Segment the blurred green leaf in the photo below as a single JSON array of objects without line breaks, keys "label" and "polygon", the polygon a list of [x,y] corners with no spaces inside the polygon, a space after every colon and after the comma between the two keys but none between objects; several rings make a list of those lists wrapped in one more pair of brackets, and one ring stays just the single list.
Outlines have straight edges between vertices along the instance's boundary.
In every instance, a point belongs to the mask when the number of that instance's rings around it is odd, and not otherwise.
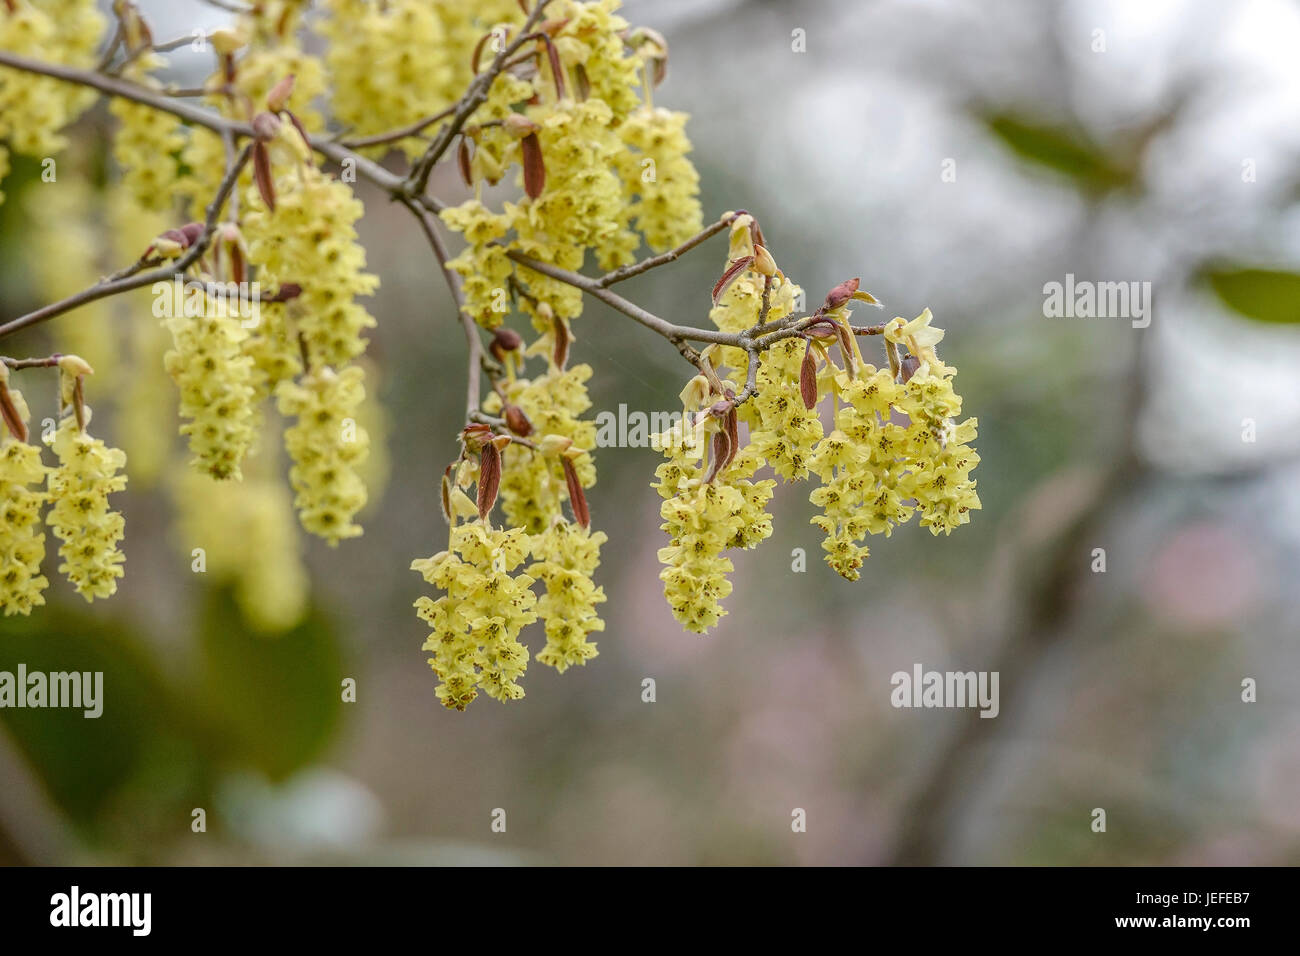
[{"label": "blurred green leaf", "polygon": [[990,131],[1020,157],[1069,177],[1088,190],[1105,192],[1132,185],[1136,170],[1115,160],[1078,130],[1032,121],[1007,113],[993,113],[980,116]]},{"label": "blurred green leaf", "polygon": [[326,747],[341,716],[341,684],[344,674],[339,640],[331,622],[316,610],[297,628],[272,637],[258,634],[245,623],[228,590],[214,590],[203,613],[199,642],[203,665],[202,692],[204,712],[216,726],[231,759],[263,771],[270,778],[279,780],[312,761]]},{"label": "blurred green leaf", "polygon": [[[118,792],[140,774],[153,774],[160,752],[173,755],[166,761],[178,775],[186,771],[174,758],[177,752],[192,750],[193,722],[164,684],[146,649],[131,639],[125,626],[102,616],[51,606],[39,609],[28,620],[5,619],[0,637],[0,670],[16,673],[21,662],[28,672],[102,672],[102,715],[89,719],[80,708],[0,709],[0,720],[58,807],[85,830],[95,830]],[[177,783],[182,790],[191,781],[183,780]]]},{"label": "blurred green leaf", "polygon": [[1224,304],[1239,314],[1257,321],[1278,324],[1300,324],[1300,274],[1285,271],[1245,267],[1223,267],[1207,266],[1200,271],[1200,276],[1207,281]]}]

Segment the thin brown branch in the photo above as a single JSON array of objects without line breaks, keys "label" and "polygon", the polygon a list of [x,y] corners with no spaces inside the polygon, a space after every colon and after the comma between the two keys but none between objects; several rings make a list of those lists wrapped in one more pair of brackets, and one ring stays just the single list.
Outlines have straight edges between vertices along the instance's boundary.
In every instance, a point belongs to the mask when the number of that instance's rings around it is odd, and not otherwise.
[{"label": "thin brown branch", "polygon": [[[104,94],[145,105],[221,134],[228,134],[240,138],[251,138],[254,134],[249,124],[229,119],[212,111],[141,85],[95,72],[42,61],[0,50],[0,65],[54,78],[95,89]],[[318,153],[340,165],[350,165],[359,175],[393,196],[406,195],[408,185],[402,178],[339,143],[313,138],[310,145]],[[442,209],[442,204],[429,196],[417,196],[414,200],[435,213]]]},{"label": "thin brown branch", "polygon": [[745,348],[748,341],[742,334],[677,325],[658,316],[609,290],[597,279],[539,261],[514,250],[507,250],[508,257],[523,266],[579,289],[664,337],[676,345],[688,341],[699,341]]},{"label": "thin brown branch", "polygon": [[17,370],[36,368],[48,368],[57,366],[59,359],[58,354],[46,357],[38,358],[15,359],[10,357],[0,357],[0,361],[10,369]]},{"label": "thin brown branch", "polygon": [[607,287],[674,261],[684,254],[720,232],[726,230],[740,213],[734,212],[725,215],[673,249],[663,253],[611,271],[596,280],[600,286]]},{"label": "thin brown branch", "polygon": [[460,276],[448,266],[449,256],[446,246],[438,232],[434,215],[411,199],[404,197],[401,201],[417,218],[444,275],[467,342],[467,398],[466,402],[467,418],[472,421],[480,406],[481,398],[481,372],[487,361],[479,335],[477,323],[463,309],[464,301],[460,285]]},{"label": "thin brown branch", "polygon": [[487,70],[477,75],[457,104],[451,118],[439,131],[433,142],[415,164],[405,185],[409,195],[416,196],[424,193],[433,168],[446,151],[467,120],[486,100],[492,85],[503,70],[507,61],[529,38],[550,0],[536,0],[535,5],[515,39],[509,43],[502,43]]},{"label": "thin brown branch", "polygon": [[0,326],[0,338],[67,312],[91,302],[137,288],[171,280],[176,275],[183,274],[190,265],[198,261],[211,243],[223,208],[252,152],[252,144],[245,146],[235,161],[228,169],[212,201],[207,208],[204,229],[189,248],[176,261],[149,272],[139,272],[105,280],[58,302],[52,303]]},{"label": "thin brown branch", "polygon": [[417,135],[422,132],[429,126],[452,115],[456,108],[454,104],[437,113],[400,128],[394,130],[365,137],[340,141],[343,146],[350,149],[360,149],[398,141]]}]

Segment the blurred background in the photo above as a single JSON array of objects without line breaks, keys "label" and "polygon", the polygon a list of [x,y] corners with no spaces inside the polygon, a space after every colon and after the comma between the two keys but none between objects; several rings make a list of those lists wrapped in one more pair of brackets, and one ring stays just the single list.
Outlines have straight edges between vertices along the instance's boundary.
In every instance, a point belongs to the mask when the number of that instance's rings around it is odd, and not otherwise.
[{"label": "blurred background", "polygon": [[[258,633],[229,591],[190,570],[190,541],[173,529],[168,495],[133,483],[125,494],[127,573],[114,600],[89,607],[50,569],[49,607],[0,622],[0,670],[103,670],[106,708],[98,721],[67,711],[0,710],[0,863],[1283,864],[1300,862],[1300,406],[1300,4],[1288,0],[1006,1],[954,0],[627,0],[624,15],[667,36],[672,67],[654,102],[690,112],[706,218],[741,207],[757,214],[780,266],[816,298],[854,274],[895,316],[933,309],[967,414],[978,416],[982,512],[947,540],[910,525],[879,541],[855,585],[825,568],[805,486],[777,489],[773,538],[737,559],[728,617],[707,637],[682,632],[662,600],[655,552],[661,543],[652,449],[601,449],[592,520],[611,537],[598,578],[608,596],[599,658],[562,676],[533,663],[516,705],[481,699],[462,715],[440,707],[411,604],[425,587],[408,563],[445,546],[435,481],[454,452],[465,378],[461,334],[415,222],[364,183],[362,237],[381,280],[371,350],[386,416],[387,491],[363,518],[365,535],[336,549],[302,540],[312,588],[306,621],[278,637]],[[594,366],[592,410],[673,410],[688,370],[667,342],[588,301],[573,356]],[[44,209],[22,193],[39,188],[39,167],[16,162],[0,212],[0,316],[12,318],[42,301],[29,252]],[[891,673],[925,669],[1000,671],[1001,714],[891,708]],[[718,239],[678,263],[627,284],[628,296],[678,322],[702,324],[726,252]],[[1152,323],[1045,316],[1044,284],[1082,280],[1152,283]],[[141,2],[158,36],[218,26],[228,15],[202,2]],[[65,162],[102,167],[105,110],[84,117]],[[4,344],[7,354],[46,354],[81,313]],[[182,49],[173,55],[178,83],[199,82],[208,60]],[[432,188],[457,201],[463,188],[442,168]],[[207,833],[191,832],[192,809],[206,809]],[[791,832],[794,808],[806,810],[807,833]],[[116,323],[153,321],[140,304]],[[1107,810],[1106,833],[1092,831],[1094,807]],[[344,679],[356,680],[356,703],[340,701]],[[1245,679],[1258,681],[1258,701],[1242,702]],[[491,831],[494,809],[507,811],[506,833]],[[808,553],[806,573],[791,571],[796,548]],[[117,388],[148,372],[117,369]],[[656,680],[656,702],[642,702],[644,679]]]}]

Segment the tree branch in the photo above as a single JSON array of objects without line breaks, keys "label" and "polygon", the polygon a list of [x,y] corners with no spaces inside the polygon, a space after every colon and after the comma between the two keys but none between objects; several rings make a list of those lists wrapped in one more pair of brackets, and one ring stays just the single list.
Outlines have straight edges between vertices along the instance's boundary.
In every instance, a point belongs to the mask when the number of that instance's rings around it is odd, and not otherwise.
[{"label": "tree branch", "polygon": [[501,45],[488,69],[476,77],[456,105],[450,121],[441,128],[434,141],[414,165],[404,185],[407,194],[415,197],[424,194],[432,170],[470,116],[487,98],[492,85],[506,65],[506,61],[528,40],[550,0],[536,0],[536,4],[515,39],[510,43]]},{"label": "tree branch", "polygon": [[[92,71],[42,61],[0,50],[0,65],[61,80],[95,89],[106,95],[132,101],[174,116],[222,135],[249,138],[254,134],[249,124],[227,118],[212,111],[134,83]],[[340,165],[350,162],[358,174],[393,196],[407,195],[407,184],[401,177],[339,143],[314,138],[309,144],[313,150]],[[415,201],[434,212],[442,210],[442,204],[428,196],[415,196]]]},{"label": "tree branch", "polygon": [[456,108],[454,104],[437,113],[395,130],[366,137],[341,141],[342,145],[350,149],[358,149],[395,142],[418,134],[431,125],[453,114]]},{"label": "tree branch", "polygon": [[437,230],[433,215],[410,197],[404,197],[400,200],[417,218],[444,275],[465,335],[469,354],[467,360],[467,398],[466,403],[467,419],[472,419],[479,410],[481,398],[481,380],[480,373],[486,358],[479,335],[477,323],[463,311],[464,302],[459,282],[459,277],[448,265],[448,251]]},{"label": "tree branch", "polygon": [[657,267],[674,261],[684,254],[718,233],[726,230],[741,213],[733,212],[725,215],[677,247],[669,251],[611,271],[596,280],[601,287],[606,287],[641,274]]},{"label": "tree branch", "polygon": [[608,290],[599,279],[593,278],[537,260],[516,251],[507,249],[506,255],[516,262],[532,270],[580,289],[590,295],[676,344],[688,341],[699,341],[745,348],[748,340],[743,334],[677,325],[657,316],[632,302]]},{"label": "tree branch", "polygon": [[0,338],[44,321],[93,301],[155,283],[168,281],[181,274],[202,256],[210,244],[223,208],[252,152],[252,144],[247,144],[228,169],[212,201],[207,208],[204,230],[176,261],[149,272],[131,272],[127,270],[58,302],[52,303],[0,326]]}]

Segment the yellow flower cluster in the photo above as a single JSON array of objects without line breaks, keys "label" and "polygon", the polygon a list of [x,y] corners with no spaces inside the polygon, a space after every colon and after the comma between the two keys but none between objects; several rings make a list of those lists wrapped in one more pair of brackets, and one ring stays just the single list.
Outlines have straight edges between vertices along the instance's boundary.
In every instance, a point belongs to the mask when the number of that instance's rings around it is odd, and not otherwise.
[{"label": "yellow flower cluster", "polygon": [[[584,309],[580,290],[512,262],[505,256],[506,247],[570,271],[580,269],[591,251],[605,270],[631,262],[643,240],[656,252],[678,244],[700,229],[698,176],[687,155],[691,148],[684,132],[685,115],[647,106],[638,94],[648,54],[630,44],[628,23],[616,14],[620,0],[581,3],[563,0],[548,7],[547,15],[560,75],[553,75],[549,57],[539,56],[540,67],[529,80],[509,73],[495,80],[486,102],[471,116],[465,132],[475,143],[468,166],[475,185],[498,182],[509,167],[518,162],[528,196],[493,213],[476,198],[443,213],[444,223],[464,235],[468,247],[450,263],[465,281],[465,312],[485,327],[496,328],[505,316],[508,279],[516,275],[527,291],[520,305],[542,332],[550,321],[540,310],[571,320]],[[525,146],[535,139],[537,152],[530,172]]]},{"label": "yellow flower cluster", "polygon": [[433,630],[422,649],[433,652],[430,664],[440,681],[436,693],[446,707],[463,711],[476,697],[480,688],[490,696],[503,701],[520,699],[525,693],[516,681],[525,671],[530,653],[517,639],[522,628],[537,619],[536,596],[530,588],[534,580],[527,573],[512,574],[530,553],[529,537],[522,529],[490,529],[477,520],[452,528],[448,550],[412,563],[411,568],[445,593],[436,600],[423,596],[414,603],[418,614]]},{"label": "yellow flower cluster", "polygon": [[108,597],[116,592],[118,578],[122,577],[124,556],[117,546],[124,534],[124,520],[121,514],[112,510],[107,496],[125,488],[127,476],[120,473],[126,464],[125,452],[107,446],[81,429],[73,415],[67,415],[60,423],[51,442],[60,466],[49,472],[49,496],[53,504],[47,520],[51,530],[64,542],[58,551],[64,562],[58,568],[87,601]]},{"label": "yellow flower cluster", "polygon": [[[757,377],[758,394],[738,410],[741,420],[749,426],[752,443],[780,477],[787,482],[807,477],[808,461],[817,442],[823,437],[823,426],[816,412],[807,408],[800,395],[800,372],[804,349],[802,341],[789,339],[777,342],[764,353]],[[739,333],[758,323],[762,308],[764,277],[748,271],[729,287],[709,314],[712,321],[722,331]],[[778,321],[792,315],[802,292],[796,284],[783,280],[775,284],[769,295],[768,321]],[[750,233],[752,217],[742,214],[733,223],[731,259],[754,254]],[[742,389],[747,365],[746,356],[740,349],[722,349],[722,362],[733,370],[731,377],[737,393]]]},{"label": "yellow flower cluster", "polygon": [[[437,692],[446,706],[464,710],[481,685],[488,694],[506,701],[524,695],[517,682],[526,668],[529,653],[517,639],[521,627],[539,617],[544,621],[546,643],[536,658],[561,672],[597,656],[597,646],[587,638],[605,627],[595,608],[607,598],[593,580],[606,534],[591,530],[584,489],[593,485],[597,474],[589,450],[595,444],[595,425],[580,416],[591,406],[585,385],[593,370],[585,364],[565,369],[563,353],[557,355],[555,336],[568,329],[561,321],[526,350],[518,338],[504,359],[508,375],[482,405],[486,414],[500,415],[511,440],[480,424],[465,429],[465,453],[444,483],[444,507],[452,526],[449,550],[411,566],[447,594],[437,600],[419,599],[420,615],[436,629],[424,648],[436,652],[431,664],[442,682]],[[547,353],[549,370],[530,379],[519,374],[529,354]],[[490,513],[500,499],[509,526],[498,531],[490,526]],[[509,575],[530,553],[533,560],[521,575]],[[479,484],[477,504],[464,491],[473,481]],[[528,588],[537,581],[544,587],[539,600]],[[574,518],[562,514],[566,500]]]},{"label": "yellow flower cluster", "polygon": [[[326,63],[333,92],[331,103],[334,116],[358,138],[405,127],[446,107],[453,98],[451,63],[445,53],[446,35],[439,11],[426,0],[395,0],[381,5],[363,0],[326,0],[323,6],[328,15],[316,28],[327,41]],[[421,138],[411,137],[394,144],[415,159],[427,145]],[[385,152],[389,145],[376,148]]]},{"label": "yellow flower cluster", "polygon": [[[438,62],[433,65],[435,69],[446,68],[447,84],[443,96],[447,103],[459,97],[474,77],[472,66],[473,53],[483,37],[495,29],[507,29],[513,31],[523,22],[524,14],[517,0],[425,0],[435,10],[441,23],[444,40],[437,52]],[[479,65],[482,70],[494,52],[489,44],[482,52]],[[425,50],[420,54],[428,58],[430,51]],[[549,16],[555,16],[553,7]]]},{"label": "yellow flower cluster", "polygon": [[[585,249],[597,249],[599,264],[605,269],[631,260],[638,241],[623,228],[625,199],[616,171],[616,161],[625,148],[612,128],[615,116],[605,101],[593,98],[580,103],[567,99],[557,104],[533,109],[533,119],[541,126],[538,136],[546,167],[546,186],[539,197],[515,207],[512,223],[519,236],[518,248],[533,257],[568,268],[580,268]],[[550,299],[543,278],[528,272],[530,288],[545,301]],[[559,315],[576,315],[551,302]]]},{"label": "yellow flower cluster", "polygon": [[179,388],[181,416],[190,420],[181,427],[181,434],[188,435],[193,464],[215,479],[242,478],[240,465],[255,435],[256,412],[253,403],[253,360],[243,353],[241,344],[248,336],[236,307],[229,299],[217,299],[195,288],[194,295],[200,302],[173,301],[164,324],[171,333],[174,346],[164,357],[164,366]]},{"label": "yellow flower cluster", "polygon": [[[881,370],[863,360],[847,307],[855,297],[874,302],[853,279],[835,288],[798,335],[779,339],[762,353],[753,394],[737,409],[734,398],[744,390],[749,355],[737,348],[707,349],[705,357],[728,371],[725,384],[698,375],[682,394],[689,413],[705,414],[703,434],[716,434],[708,476],[703,475],[699,445],[682,444],[682,432],[665,438],[671,458],[656,471],[670,545],[660,551],[667,600],[675,616],[691,629],[703,631],[724,613],[718,602],[730,592],[730,560],[720,555],[726,547],[751,546],[772,530],[758,515],[772,491],[770,481],[735,489],[736,482],[767,464],[786,482],[814,475],[821,481],[809,500],[823,512],[810,520],[823,531],[827,563],[845,578],[856,581],[869,550],[861,543],[868,534],[887,534],[919,512],[932,533],[949,533],[981,506],[970,473],[980,459],[969,443],[976,437],[976,419],[955,422],[962,405],[951,384],[955,370],[941,363],[934,348],[943,336],[927,310],[911,323],[899,318],[874,330],[886,340],[890,367]],[[750,215],[733,216],[725,289],[720,281],[711,318],[724,331],[741,333],[768,323],[766,331],[779,330],[802,294],[777,268]],[[824,435],[819,408],[825,394],[833,396],[832,431]],[[741,421],[749,426],[750,443],[738,453],[733,447]],[[755,528],[728,541],[739,516]],[[735,424],[719,425],[719,414],[736,416]]]},{"label": "yellow flower cluster", "polygon": [[[580,417],[591,405],[585,385],[592,373],[590,365],[580,364],[565,370],[554,368],[533,379],[517,379],[505,386],[506,399],[523,412],[535,432],[535,436],[551,436],[544,440],[547,447],[569,452],[568,458],[582,487],[591,487],[596,481],[595,463],[587,450],[595,446],[595,423]],[[501,485],[501,499],[506,517],[512,527],[521,527],[531,534],[538,534],[548,527],[568,495],[559,454],[543,454],[518,444],[513,444],[504,451]],[[492,394],[483,405],[487,412],[496,413],[503,407],[500,395]]]},{"label": "yellow flower cluster", "polygon": [[627,213],[652,250],[660,253],[676,246],[701,230],[702,210],[698,199],[699,175],[687,157],[693,147],[685,133],[686,113],[646,107],[631,114],[618,129],[619,135],[627,148],[618,159],[627,202]]},{"label": "yellow flower cluster", "polygon": [[469,244],[462,252],[448,262],[448,266],[460,275],[464,312],[485,328],[493,329],[500,325],[509,309],[506,294],[506,283],[514,267],[504,248],[495,243],[510,230],[507,216],[492,213],[480,200],[471,199],[458,206],[445,209],[440,217],[449,228],[463,234]]},{"label": "yellow flower cluster", "polygon": [[[898,318],[886,325],[884,335],[890,346],[906,346],[917,365],[902,385],[891,371],[863,363],[855,376],[837,370],[830,381],[837,398],[846,403],[836,414],[836,429],[818,445],[811,468],[824,482],[809,498],[825,512],[812,519],[827,535],[823,544],[829,564],[848,579],[856,579],[868,549],[858,544],[867,534],[889,534],[919,511],[922,524],[934,534],[947,533],[969,521],[969,512],[981,508],[974,482],[968,477],[980,458],[968,443],[976,437],[977,421],[972,418],[956,424],[962,401],[951,385],[956,370],[941,363],[934,348],[944,333],[930,325],[931,316],[928,310],[910,323]],[[906,415],[906,426],[894,419]]]},{"label": "yellow flower cluster", "polygon": [[[347,185],[305,162],[290,162],[276,168],[276,206],[272,212],[253,188],[245,192],[247,210],[241,223],[250,261],[258,267],[264,294],[271,295],[287,282],[299,285],[302,291],[288,312],[295,317],[295,331],[304,338],[311,365],[341,366],[366,350],[362,332],[376,322],[355,297],[373,293],[379,280],[365,271],[365,250],[357,241],[355,224],[365,210]],[[295,337],[287,335],[276,311],[264,330],[255,331],[250,348],[259,353],[259,367],[270,376],[296,370],[297,360],[284,354],[298,351]],[[286,123],[281,135],[302,142],[296,131]]]},{"label": "yellow flower cluster", "polygon": [[[49,468],[42,463],[39,447],[20,440],[0,425],[0,498],[3,502],[0,525],[0,606],[5,616],[17,614],[28,615],[33,607],[45,604],[43,593],[49,580],[39,572],[45,553],[45,537],[41,524],[41,511],[48,497],[43,490]],[[11,388],[9,394],[19,416],[25,423],[30,416],[21,393]],[[6,376],[7,369],[0,365],[0,380]]]},{"label": "yellow flower cluster", "polygon": [[309,590],[293,508],[287,488],[262,456],[253,460],[263,464],[239,484],[216,482],[194,472],[182,472],[175,484],[174,493],[179,517],[177,540],[186,558],[196,546],[203,549],[206,574],[233,585],[235,599],[248,623],[263,633],[279,633],[300,623],[307,611]]},{"label": "yellow flower cluster", "polygon": [[636,89],[641,81],[643,62],[639,55],[627,49],[625,40],[631,25],[616,12],[622,7],[622,0],[596,0],[590,3],[579,0],[556,0],[548,9],[547,15],[565,23],[554,39],[563,64],[573,74],[580,68],[589,90],[588,97],[604,102],[619,122],[642,104]]},{"label": "yellow flower cluster", "polygon": [[279,411],[284,415],[296,417],[296,423],[285,431],[286,448],[293,462],[289,477],[296,494],[295,501],[303,528],[335,545],[342,539],[361,535],[363,529],[352,521],[368,500],[365,484],[355,470],[368,454],[369,436],[354,417],[365,396],[362,369],[353,365],[337,373],[327,366],[310,372],[298,382],[282,382],[277,390]]},{"label": "yellow flower cluster", "polygon": [[[324,118],[312,104],[327,93],[328,85],[325,66],[319,57],[305,52],[298,34],[304,12],[312,0],[262,0],[237,21],[237,34],[249,40],[247,48],[236,64],[235,89],[244,103],[254,104],[254,109],[262,109],[268,93],[285,77],[292,75],[295,81],[286,107],[295,114],[310,133],[324,129]],[[219,86],[219,80],[215,76],[209,84]]]},{"label": "yellow flower cluster", "polygon": [[[95,206],[96,194],[88,168],[69,169],[73,157],[62,160],[65,168],[55,188],[37,181],[26,188],[20,202],[29,220],[21,249],[34,290],[45,301],[58,301],[96,284],[110,261],[103,258],[103,234],[94,220],[87,218],[86,212]],[[113,300],[107,299],[87,303],[79,308],[76,319],[59,328],[59,350],[81,356],[97,370],[96,383],[106,390],[116,385],[119,353],[117,325],[112,321]]]},{"label": "yellow flower cluster", "polygon": [[[8,0],[0,4],[0,49],[49,62],[80,67],[91,65],[106,24],[95,0]],[[50,78],[0,67],[0,139],[22,154],[44,159],[61,150],[66,143],[58,132],[93,102],[93,94],[80,87]],[[7,157],[0,165],[7,166]]]},{"label": "yellow flower cluster", "polygon": [[[163,471],[174,442],[174,413],[168,404],[158,400],[158,396],[169,392],[174,386],[164,366],[164,355],[172,346],[171,335],[162,322],[142,320],[141,316],[150,309],[156,298],[152,288],[143,287],[119,297],[115,300],[126,334],[126,357],[122,364],[131,371],[117,390],[118,418],[123,444],[132,464],[132,481],[135,487],[151,485]],[[106,225],[113,262],[131,261],[170,225],[160,213],[145,213],[124,191],[110,190],[105,198],[107,208]],[[80,327],[89,323],[73,321],[68,327]]]},{"label": "yellow flower cluster", "polygon": [[[182,122],[175,116],[125,99],[115,98],[109,104],[110,111],[120,122],[113,141],[113,156],[123,172],[122,184],[142,209],[153,211],[170,211],[173,204],[173,189],[179,179],[178,157],[187,142]],[[125,78],[157,90],[161,85],[149,75],[150,71],[165,65],[163,58],[155,54],[144,54],[130,64],[124,72]]]},{"label": "yellow flower cluster", "polygon": [[562,673],[570,666],[583,664],[598,655],[596,644],[586,640],[589,633],[604,630],[604,621],[596,614],[595,605],[606,600],[603,589],[593,584],[592,575],[599,563],[600,546],[608,539],[604,532],[593,532],[577,524],[558,520],[532,540],[532,553],[537,560],[529,566],[528,573],[544,584],[546,592],[537,603],[537,614],[544,622],[547,644],[537,655],[538,661]]},{"label": "yellow flower cluster", "polygon": [[765,512],[776,482],[772,479],[750,480],[763,461],[750,445],[707,481],[703,469],[705,463],[692,433],[680,428],[676,433],[660,437],[659,442],[670,459],[656,468],[657,483],[651,484],[664,500],[660,511],[670,543],[657,553],[665,567],[660,573],[666,599],[675,618],[687,629],[703,634],[728,612],[719,603],[731,593],[732,585],[727,576],[735,567],[723,551],[753,548],[772,533],[771,517]]}]

